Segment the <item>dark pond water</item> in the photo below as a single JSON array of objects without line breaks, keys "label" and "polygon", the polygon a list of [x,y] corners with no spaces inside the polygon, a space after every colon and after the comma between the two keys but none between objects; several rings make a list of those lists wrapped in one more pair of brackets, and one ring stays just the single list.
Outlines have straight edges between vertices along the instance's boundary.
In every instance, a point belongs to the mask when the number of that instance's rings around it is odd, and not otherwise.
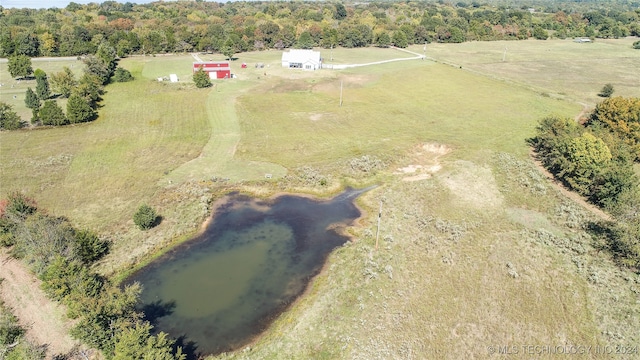
[{"label": "dark pond water", "polygon": [[217,209],[215,217],[202,235],[174,249],[127,279],[126,283],[137,281],[143,285],[142,302],[145,313],[157,329],[194,346],[197,354],[214,354],[235,349],[246,344],[257,335],[303,291],[311,278],[320,271],[329,253],[349,240],[338,233],[337,228],[351,223],[361,215],[353,201],[363,190],[349,190],[326,202],[293,196],[282,196],[270,201],[258,200],[237,194],[229,195],[227,201]]}]

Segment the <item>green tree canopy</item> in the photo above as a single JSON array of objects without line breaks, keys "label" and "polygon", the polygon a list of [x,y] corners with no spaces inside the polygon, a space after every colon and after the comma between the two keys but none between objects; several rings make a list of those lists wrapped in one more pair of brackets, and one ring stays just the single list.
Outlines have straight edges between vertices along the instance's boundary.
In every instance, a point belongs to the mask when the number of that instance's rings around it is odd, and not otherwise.
[{"label": "green tree canopy", "polygon": [[33,110],[38,111],[41,105],[41,102],[34,91],[29,87],[26,92],[25,97],[25,103],[26,107]]},{"label": "green tree canopy", "polygon": [[182,350],[178,347],[176,353],[173,352],[173,346],[175,342],[168,337],[166,333],[162,332],[156,335],[151,335],[152,326],[148,323],[138,323],[133,327],[127,328],[122,331],[116,336],[115,341],[114,360],[182,360],[186,359],[186,355],[182,354]]},{"label": "green tree canopy", "polygon": [[45,72],[39,69],[35,71],[36,81],[36,91],[35,89],[36,94],[40,100],[46,100],[51,96],[48,78]]},{"label": "green tree canopy", "polygon": [[70,123],[78,123],[90,121],[95,117],[95,112],[86,98],[74,93],[69,98],[66,105],[67,111],[67,117]]},{"label": "green tree canopy", "polygon": [[574,138],[569,142],[567,150],[568,159],[572,165],[570,168],[566,169],[565,177],[572,188],[583,194],[589,194],[593,179],[600,174],[600,170],[605,167],[612,157],[610,150],[602,140],[587,132],[578,137]]},{"label": "green tree canopy", "polygon": [[41,101],[40,100],[34,91],[29,87],[26,92],[25,97],[25,103],[26,107],[32,110],[32,120],[30,121],[34,122],[37,120],[37,116],[41,105]]},{"label": "green tree canopy", "polygon": [[609,84],[605,84],[598,95],[598,96],[608,98],[609,96],[610,98],[614,91],[614,88],[612,84],[608,83]]},{"label": "green tree canopy", "polygon": [[134,80],[133,76],[132,76],[131,72],[121,67],[117,67],[114,73],[113,80],[117,82],[126,82]]},{"label": "green tree canopy", "polygon": [[388,33],[386,32],[382,32],[377,36],[376,40],[376,44],[378,47],[387,48],[391,43],[391,39]]},{"label": "green tree canopy", "polygon": [[13,109],[11,105],[0,101],[0,129],[11,130],[19,129],[24,126],[24,124],[21,119]]},{"label": "green tree canopy", "polygon": [[54,126],[65,125],[69,123],[62,109],[57,104],[54,100],[46,100],[43,105],[39,112],[39,118],[42,122],[43,125],[52,125]]},{"label": "green tree canopy", "polygon": [[314,45],[314,41],[309,31],[303,31],[300,35],[297,42],[296,47],[302,49],[312,49]]},{"label": "green tree canopy", "polygon": [[541,27],[539,26],[535,26],[533,32],[533,37],[538,40],[544,40],[548,39],[549,36],[547,31]]},{"label": "green tree canopy", "polygon": [[405,48],[408,46],[408,42],[407,37],[404,31],[399,30],[394,33],[393,38],[393,42],[394,46],[401,48]]},{"label": "green tree canopy", "polygon": [[77,82],[73,73],[70,68],[65,66],[61,72],[56,73],[52,74],[50,81],[51,87],[53,91],[60,94],[64,98],[68,98],[71,94],[74,87],[77,86]]},{"label": "green tree canopy", "polygon": [[144,203],[133,216],[134,223],[142,230],[146,230],[151,228],[155,226],[158,219],[158,216],[155,210]]},{"label": "green tree canopy", "polygon": [[102,80],[98,76],[89,73],[85,73],[80,79],[77,86],[72,90],[72,94],[74,93],[79,95],[83,97],[94,107],[97,102],[101,100],[101,96],[103,93],[103,87]]},{"label": "green tree canopy", "polygon": [[195,72],[193,76],[193,80],[197,88],[201,88],[210,87],[212,84],[209,78],[209,77],[208,73],[204,71],[202,67],[200,69]]},{"label": "green tree canopy", "polygon": [[31,60],[28,56],[24,55],[16,55],[10,57],[8,61],[8,69],[11,76],[15,78],[25,78],[33,74],[33,72]]}]

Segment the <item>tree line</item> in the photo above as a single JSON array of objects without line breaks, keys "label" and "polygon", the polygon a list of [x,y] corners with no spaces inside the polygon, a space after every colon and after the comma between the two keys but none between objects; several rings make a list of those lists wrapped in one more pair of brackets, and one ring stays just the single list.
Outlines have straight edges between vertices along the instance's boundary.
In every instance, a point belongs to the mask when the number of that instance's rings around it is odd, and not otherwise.
[{"label": "tree line", "polygon": [[[104,277],[91,270],[91,265],[108,253],[110,244],[91,231],[74,228],[66,218],[53,216],[39,209],[33,200],[19,193],[11,193],[7,199],[0,202],[0,246],[10,247],[11,255],[22,260],[42,282],[42,288],[49,297],[66,305],[69,317],[76,320],[71,332],[73,337],[102,352],[105,358],[122,360],[141,359],[169,360],[186,358],[181,349],[164,333],[152,334],[153,327],[136,308],[141,288],[136,284],[120,288]],[[0,345],[17,339],[23,332],[17,328],[0,313]]]},{"label": "tree line", "polygon": [[541,120],[537,128],[537,135],[530,140],[538,157],[553,174],[568,187],[584,196],[591,202],[606,210],[615,218],[615,222],[606,222],[594,225],[593,229],[608,242],[610,248],[619,262],[640,271],[640,215],[638,208],[640,201],[640,181],[633,165],[640,162],[640,98],[611,97],[600,102],[582,125],[571,119],[549,117]]},{"label": "tree line", "polygon": [[224,3],[195,1],[137,4],[108,1],[83,5],[71,2],[66,8],[32,9],[7,9],[0,7],[0,56],[22,55],[31,56],[72,56],[94,54],[103,43],[108,43],[120,55],[195,51],[229,53],[268,49],[326,47],[405,46],[433,42],[458,42],[482,40],[526,39],[532,37],[539,39],[576,37],[615,38],[640,35],[640,4],[637,0],[600,2],[548,1],[543,0],[515,5],[461,1],[454,4],[442,1],[422,2],[292,2],[241,1]]},{"label": "tree line", "polygon": [[[129,71],[117,66],[117,57],[114,49],[104,42],[99,46],[95,55],[86,56],[83,61],[85,66],[82,76],[77,80],[70,68],[64,67],[62,71],[49,76],[41,69],[33,70],[31,59],[25,55],[14,55],[9,58],[8,69],[11,76],[15,78],[28,79],[33,75],[36,80],[35,90],[27,88],[25,96],[25,106],[32,110],[31,124],[36,125],[47,125],[56,126],[86,122],[94,120],[97,116],[96,110],[104,90],[104,86],[112,80],[118,82],[129,81],[133,79]],[[21,128],[26,125],[7,103],[0,103],[0,129],[13,130]],[[66,113],[57,103],[57,98],[66,98]]]}]

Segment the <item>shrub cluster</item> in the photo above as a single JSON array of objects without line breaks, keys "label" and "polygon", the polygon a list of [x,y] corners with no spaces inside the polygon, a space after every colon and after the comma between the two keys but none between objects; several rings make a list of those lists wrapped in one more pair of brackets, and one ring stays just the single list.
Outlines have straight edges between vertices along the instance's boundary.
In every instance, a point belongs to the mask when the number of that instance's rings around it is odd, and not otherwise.
[{"label": "shrub cluster", "polygon": [[67,219],[48,215],[38,210],[34,201],[18,193],[13,193],[7,200],[0,203],[0,240],[3,246],[12,246],[11,254],[27,263],[38,278],[42,280],[42,288],[49,297],[65,304],[68,309],[68,316],[76,320],[71,332],[72,336],[95,348],[101,350],[107,359],[141,359],[137,354],[147,354],[144,358],[161,359],[185,359],[180,349],[173,350],[174,341],[167,338],[166,334],[151,335],[151,326],[135,308],[139,300],[140,286],[136,284],[121,289],[105,278],[93,272],[89,267],[109,251],[109,243],[102,240],[92,231],[75,229]]},{"label": "shrub cluster", "polygon": [[26,330],[18,324],[18,320],[4,304],[0,301],[0,359],[22,359],[39,360],[45,358],[45,347],[41,346],[37,346],[26,340],[24,336]]},{"label": "shrub cluster", "polygon": [[640,214],[637,209],[640,205],[639,179],[634,170],[634,161],[640,160],[640,99],[626,99],[617,97],[606,99],[597,106],[584,127],[572,120],[549,117],[542,120],[537,128],[537,135],[530,141],[538,156],[546,167],[567,186],[586,197],[593,203],[607,210],[615,217],[615,221],[594,225],[594,235],[605,238],[619,262],[640,270]]},{"label": "shrub cluster", "polygon": [[158,218],[156,211],[148,205],[144,204],[138,210],[133,216],[133,220],[135,224],[139,229],[144,230],[150,229],[156,225]]}]

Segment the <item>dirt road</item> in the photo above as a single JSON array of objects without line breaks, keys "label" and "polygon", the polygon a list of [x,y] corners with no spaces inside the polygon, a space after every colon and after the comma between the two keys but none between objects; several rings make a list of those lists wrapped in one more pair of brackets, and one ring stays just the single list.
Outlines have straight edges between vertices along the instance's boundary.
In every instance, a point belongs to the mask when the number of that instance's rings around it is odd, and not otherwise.
[{"label": "dirt road", "polygon": [[48,299],[40,288],[40,281],[26,269],[23,264],[7,255],[6,250],[2,249],[0,253],[0,276],[3,280],[0,284],[0,296],[18,319],[21,325],[27,329],[26,335],[29,340],[38,345],[47,345],[47,359],[56,354],[63,354],[69,352],[76,342],[69,336],[70,322],[65,315],[66,311],[63,306]]}]

